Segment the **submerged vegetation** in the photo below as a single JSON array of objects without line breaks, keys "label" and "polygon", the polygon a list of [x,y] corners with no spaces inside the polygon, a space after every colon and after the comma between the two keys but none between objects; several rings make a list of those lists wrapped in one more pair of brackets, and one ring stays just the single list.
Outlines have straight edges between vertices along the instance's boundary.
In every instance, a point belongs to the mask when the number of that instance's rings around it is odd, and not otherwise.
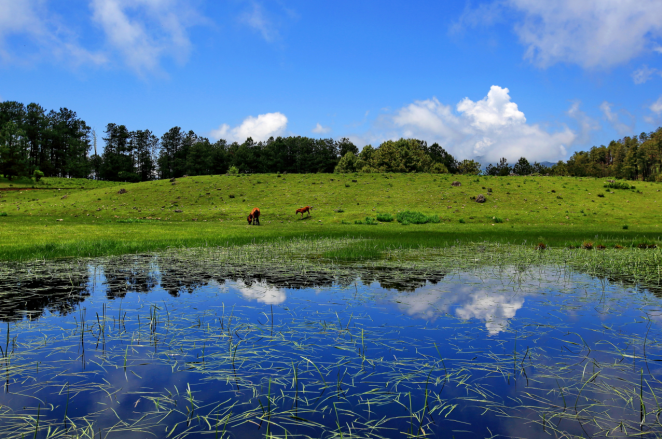
[{"label": "submerged vegetation", "polygon": [[662,258],[658,249],[597,250],[538,248],[494,244],[419,250],[393,249],[377,258],[351,258],[335,253],[341,247],[357,256],[377,251],[368,240],[302,239],[226,248],[174,249],[156,255],[53,262],[38,261],[0,266],[0,319],[7,324],[0,360],[4,387],[0,399],[0,438],[40,437],[234,437],[323,438],[460,437],[465,434],[541,437],[660,435],[660,365],[662,332],[654,316],[660,302]]}]

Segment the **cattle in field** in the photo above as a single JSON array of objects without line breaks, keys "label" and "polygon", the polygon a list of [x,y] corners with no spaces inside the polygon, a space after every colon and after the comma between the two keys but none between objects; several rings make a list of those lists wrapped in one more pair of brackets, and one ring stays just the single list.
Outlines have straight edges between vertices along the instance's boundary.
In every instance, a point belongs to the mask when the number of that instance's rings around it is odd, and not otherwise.
[{"label": "cattle in field", "polygon": [[260,225],[259,218],[261,213],[260,212],[259,208],[255,207],[248,216],[247,219],[249,225]]},{"label": "cattle in field", "polygon": [[311,216],[311,210],[314,208],[311,206],[305,206],[305,207],[297,209],[295,215],[301,213],[302,218],[303,218],[303,214],[307,212],[309,217]]}]

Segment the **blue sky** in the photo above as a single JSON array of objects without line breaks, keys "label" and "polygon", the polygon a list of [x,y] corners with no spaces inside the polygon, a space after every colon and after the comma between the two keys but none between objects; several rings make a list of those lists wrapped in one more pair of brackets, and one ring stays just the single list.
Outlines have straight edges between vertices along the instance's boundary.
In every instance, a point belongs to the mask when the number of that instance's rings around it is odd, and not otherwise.
[{"label": "blue sky", "polygon": [[47,109],[65,107],[72,109],[101,135],[107,123],[125,124],[129,129],[150,129],[159,136],[175,125],[207,137],[243,141],[249,135],[260,141],[274,135],[350,138],[360,146],[398,137],[414,137],[441,144],[459,158],[481,157],[494,161],[503,155],[512,161],[523,155],[534,161],[566,159],[573,151],[607,143],[612,139],[654,130],[662,124],[662,2],[655,0],[559,0],[551,3],[533,0],[465,1],[262,1],[94,0],[90,1],[0,0],[0,99],[39,103]]}]

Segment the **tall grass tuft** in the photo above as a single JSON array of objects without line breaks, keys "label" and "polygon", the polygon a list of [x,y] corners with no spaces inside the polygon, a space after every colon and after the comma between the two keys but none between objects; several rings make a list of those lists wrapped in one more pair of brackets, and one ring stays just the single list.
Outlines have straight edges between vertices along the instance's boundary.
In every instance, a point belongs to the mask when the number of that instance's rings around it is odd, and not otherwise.
[{"label": "tall grass tuft", "polygon": [[403,225],[410,224],[440,223],[441,221],[438,215],[426,215],[420,212],[408,211],[404,211],[397,214],[397,221]]}]

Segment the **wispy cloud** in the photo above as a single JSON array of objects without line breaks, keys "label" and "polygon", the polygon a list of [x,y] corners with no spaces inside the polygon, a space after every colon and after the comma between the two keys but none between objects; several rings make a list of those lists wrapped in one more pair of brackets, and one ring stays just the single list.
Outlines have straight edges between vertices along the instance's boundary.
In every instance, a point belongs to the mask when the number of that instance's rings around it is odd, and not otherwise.
[{"label": "wispy cloud", "polygon": [[580,102],[575,100],[567,112],[567,115],[576,121],[580,127],[580,131],[575,142],[582,143],[586,143],[590,140],[591,132],[600,129],[600,124],[580,109]]},{"label": "wispy cloud", "polygon": [[187,2],[172,0],[91,0],[92,19],[101,26],[111,47],[119,52],[127,65],[137,73],[142,74],[159,69],[161,58],[170,57],[182,64],[186,61],[192,48],[187,29],[203,20]]},{"label": "wispy cloud", "polygon": [[647,51],[660,51],[657,42],[662,36],[662,3],[657,0],[623,0],[615,1],[593,0],[561,0],[549,2],[534,0],[499,0],[466,10],[456,23],[451,27],[451,31],[463,28],[490,25],[498,21],[511,22],[520,41],[526,48],[525,57],[537,65],[544,68],[557,63],[574,63],[586,68],[609,67],[627,62]]},{"label": "wispy cloud", "polygon": [[662,96],[660,96],[655,102],[651,104],[648,108],[654,115],[649,115],[644,117],[644,120],[649,123],[654,125],[658,125],[662,120]]},{"label": "wispy cloud", "polygon": [[642,84],[646,82],[651,79],[654,75],[658,75],[662,76],[662,71],[655,68],[651,68],[645,65],[640,68],[636,70],[632,73],[632,77],[635,84]]},{"label": "wispy cloud", "polygon": [[251,9],[240,15],[239,21],[260,33],[267,42],[272,42],[276,40],[280,37],[277,27],[273,19],[269,17],[267,13],[261,4],[255,2],[251,4]]},{"label": "wispy cloud", "polygon": [[[62,18],[47,8],[47,3],[36,0],[0,0],[0,59],[6,64],[14,63],[23,64],[49,60],[64,61],[74,67],[83,64],[101,65],[107,62],[106,54],[96,51],[90,51],[81,45],[79,36],[66,24]],[[19,36],[25,38],[28,45],[21,44],[20,52],[11,48],[8,42],[9,36]]]},{"label": "wispy cloud", "polygon": [[[617,111],[613,111],[612,108],[614,105],[606,101],[605,101],[600,105],[600,109],[603,113],[604,117],[617,132],[619,135],[632,134],[633,130],[634,130],[635,120],[634,116],[625,110],[621,109]],[[627,123],[622,120],[622,119],[626,119]]]},{"label": "wispy cloud", "polygon": [[275,137],[281,135],[285,132],[288,121],[287,117],[280,112],[262,114],[256,117],[250,116],[243,120],[241,124],[232,128],[227,124],[222,124],[217,129],[210,131],[210,137],[217,139],[224,139],[230,141],[244,142],[247,138],[251,137],[254,141],[263,141],[273,136]]},{"label": "wispy cloud", "polygon": [[[60,16],[55,12],[52,3],[40,0],[0,0],[0,58],[6,63],[19,63],[40,62],[51,59],[76,66],[110,64],[116,51],[128,67],[141,75],[159,70],[161,60],[165,57],[170,57],[181,63],[185,62],[191,49],[188,28],[205,20],[188,3],[180,0],[90,0],[88,9],[80,13],[89,12],[90,22],[100,25],[106,44],[99,44],[100,48],[90,49],[89,35],[78,35],[78,30],[86,28],[78,23],[73,23],[70,17]],[[29,47],[22,44],[20,52],[11,48],[8,42],[9,36],[21,36]]]}]

